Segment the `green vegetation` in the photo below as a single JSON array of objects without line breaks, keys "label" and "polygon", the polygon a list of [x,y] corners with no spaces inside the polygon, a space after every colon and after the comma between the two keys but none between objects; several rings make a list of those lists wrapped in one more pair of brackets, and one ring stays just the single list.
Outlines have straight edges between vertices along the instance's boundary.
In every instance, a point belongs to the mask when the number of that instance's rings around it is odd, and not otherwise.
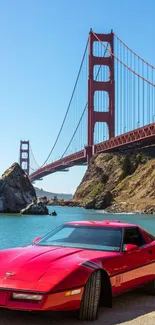
[{"label": "green vegetation", "polygon": [[94,185],[89,195],[89,196],[91,199],[95,199],[96,197],[102,193],[103,189],[103,184],[99,183],[98,184],[94,184]]},{"label": "green vegetation", "polygon": [[148,158],[145,154],[141,153],[134,154],[128,153],[124,157],[122,165],[123,173],[123,178],[127,177],[128,175],[132,175],[140,164],[145,164],[147,162]]}]

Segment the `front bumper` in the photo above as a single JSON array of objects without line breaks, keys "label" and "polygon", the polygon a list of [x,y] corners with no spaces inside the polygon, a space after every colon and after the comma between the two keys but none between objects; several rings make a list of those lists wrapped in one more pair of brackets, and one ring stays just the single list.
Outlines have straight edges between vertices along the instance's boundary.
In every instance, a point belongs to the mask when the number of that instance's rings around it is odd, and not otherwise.
[{"label": "front bumper", "polygon": [[[49,310],[54,311],[75,310],[77,310],[80,308],[80,304],[82,297],[84,288],[82,287],[78,289],[80,289],[80,293],[73,295],[67,295],[68,290],[66,291],[61,292],[57,293],[41,293],[43,297],[41,301],[30,301],[14,300],[13,297],[13,292],[16,292],[15,291],[8,289],[10,290],[0,290],[0,308],[4,308],[18,310],[26,310],[31,311],[35,310],[42,311],[40,310],[45,311]],[[28,293],[25,291],[23,291],[23,293]],[[37,294],[34,291],[33,294]]]}]

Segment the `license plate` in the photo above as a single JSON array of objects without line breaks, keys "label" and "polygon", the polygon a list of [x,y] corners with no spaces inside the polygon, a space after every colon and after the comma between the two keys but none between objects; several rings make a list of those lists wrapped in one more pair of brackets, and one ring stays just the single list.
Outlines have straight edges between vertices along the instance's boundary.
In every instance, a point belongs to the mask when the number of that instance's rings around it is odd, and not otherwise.
[{"label": "license plate", "polygon": [[6,305],[7,297],[7,293],[5,292],[1,292],[0,290],[0,306],[5,306]]}]

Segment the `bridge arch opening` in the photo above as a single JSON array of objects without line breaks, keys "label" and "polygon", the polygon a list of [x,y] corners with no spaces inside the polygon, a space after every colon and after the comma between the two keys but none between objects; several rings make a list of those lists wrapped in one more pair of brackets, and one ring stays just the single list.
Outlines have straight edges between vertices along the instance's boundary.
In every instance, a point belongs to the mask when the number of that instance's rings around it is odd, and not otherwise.
[{"label": "bridge arch opening", "polygon": [[94,41],[93,44],[93,55],[96,57],[109,57],[110,55],[110,43],[108,42],[104,42]]},{"label": "bridge arch opening", "polygon": [[93,72],[93,79],[98,82],[106,82],[110,80],[110,71],[108,66],[104,65],[94,65]]},{"label": "bridge arch opening", "polygon": [[94,96],[94,111],[99,112],[108,112],[109,110],[109,96],[108,92],[104,91],[95,91]]},{"label": "bridge arch opening", "polygon": [[94,133],[94,144],[95,144],[106,141],[109,139],[109,134],[108,125],[104,122],[98,122],[95,124]]}]

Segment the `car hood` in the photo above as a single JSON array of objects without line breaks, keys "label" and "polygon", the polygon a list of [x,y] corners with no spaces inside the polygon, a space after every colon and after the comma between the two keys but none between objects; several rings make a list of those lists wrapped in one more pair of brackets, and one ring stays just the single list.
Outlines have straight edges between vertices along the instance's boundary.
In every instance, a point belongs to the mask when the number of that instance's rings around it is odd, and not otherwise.
[{"label": "car hood", "polygon": [[19,280],[32,281],[38,279],[48,270],[50,266],[54,265],[54,262],[61,261],[59,260],[64,259],[81,251],[77,249],[68,248],[70,249],[64,249],[60,247],[50,247],[28,246],[30,247],[13,249],[4,252],[0,252],[0,261],[1,265],[0,270],[0,276],[6,276],[6,273],[12,273],[12,277],[10,274],[10,278],[14,279],[18,278]]},{"label": "car hood", "polygon": [[34,245],[26,247],[0,251],[0,287],[2,283],[8,283],[13,281],[18,280],[26,282],[33,282],[37,281],[49,283],[54,286],[72,271],[78,268],[76,267],[81,267],[81,264],[87,260],[95,260],[101,257],[106,259],[115,255],[118,255],[118,253],[104,252],[89,250],[75,248],[57,247],[52,246],[52,247]]}]

